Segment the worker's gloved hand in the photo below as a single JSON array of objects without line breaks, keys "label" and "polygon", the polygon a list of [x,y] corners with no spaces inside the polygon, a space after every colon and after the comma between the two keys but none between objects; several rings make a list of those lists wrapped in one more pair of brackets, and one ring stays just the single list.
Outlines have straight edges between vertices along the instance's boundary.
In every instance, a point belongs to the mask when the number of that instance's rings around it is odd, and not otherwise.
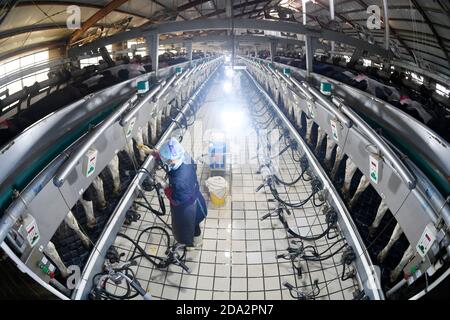
[{"label": "worker's gloved hand", "polygon": [[147,146],[148,145],[141,144],[139,144],[138,143],[137,148],[141,150],[147,155],[151,155],[157,159],[158,161],[160,158],[159,151],[157,149],[153,149]]},{"label": "worker's gloved hand", "polygon": [[173,189],[169,187],[166,187],[164,190],[164,192],[166,196],[169,200],[172,205],[173,200],[172,199]]}]

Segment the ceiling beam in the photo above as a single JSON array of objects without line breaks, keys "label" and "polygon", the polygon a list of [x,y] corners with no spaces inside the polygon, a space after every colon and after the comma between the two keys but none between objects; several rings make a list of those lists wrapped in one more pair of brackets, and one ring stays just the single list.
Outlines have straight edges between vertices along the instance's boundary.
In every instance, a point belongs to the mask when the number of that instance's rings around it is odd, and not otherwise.
[{"label": "ceiling beam", "polygon": [[[442,0],[437,0],[437,2],[442,10],[447,16],[450,20],[450,9],[447,3],[446,3]],[[427,11],[431,11],[428,9],[427,7]]]},{"label": "ceiling beam", "polygon": [[179,12],[181,12],[189,9],[193,7],[195,7],[204,3],[210,2],[212,0],[194,0],[178,7],[177,8],[176,10]]},{"label": "ceiling beam", "polygon": [[[261,3],[267,2],[267,0],[253,0],[255,1],[251,1],[238,4],[233,6],[233,11],[238,10],[236,9],[244,8],[247,6],[257,5]],[[226,10],[224,9],[220,9],[213,12],[207,14],[202,17],[203,18],[207,18],[219,15],[225,13]]]},{"label": "ceiling beam", "polygon": [[10,1],[6,0],[7,1],[3,1],[3,8],[4,12],[1,12],[0,21],[0,25],[1,25],[11,11],[15,6],[18,1],[19,0],[14,0]]},{"label": "ceiling beam", "polygon": [[[312,15],[314,15],[319,12],[323,10],[325,10],[329,11],[330,10],[326,7],[322,6],[320,6],[320,9],[315,10],[309,13]],[[338,3],[335,3],[335,8],[336,6],[337,5],[342,5],[350,2],[354,2],[356,0],[344,0],[346,1],[342,1]]]},{"label": "ceiling beam", "polygon": [[69,41],[69,45],[70,45],[79,40],[86,31],[93,26],[100,20],[119,7],[129,0],[112,0],[112,1],[89,18],[82,24],[81,28],[77,30],[70,36]]},{"label": "ceiling beam", "polygon": [[[61,29],[65,31],[68,29],[66,29],[61,27],[61,25],[57,23],[44,23],[46,24],[41,24],[29,25],[12,29],[8,29],[3,31],[0,31],[0,40],[3,39],[31,32],[42,31],[46,30]],[[97,23],[93,26],[98,27],[110,28],[114,26],[111,24],[107,24]]]},{"label": "ceiling beam", "polygon": [[[403,40],[400,36],[397,31],[389,22],[390,21],[384,21],[384,17],[380,17],[381,20],[386,24],[386,23],[389,24],[389,29],[391,33],[397,40],[400,44],[401,45],[406,49],[408,53],[415,62],[416,60],[416,59],[415,55],[412,50]],[[362,0],[355,0],[363,7],[361,8],[365,9],[369,6]]]},{"label": "ceiling beam", "polygon": [[416,9],[420,13],[432,32],[443,52],[447,60],[448,65],[450,66],[450,56],[443,41],[443,40],[435,28],[433,24],[428,16],[424,10],[416,0],[411,0],[411,1],[413,5]]},{"label": "ceiling beam", "polygon": [[[335,9],[335,16],[339,18],[340,20],[345,22],[349,24],[350,25],[355,28],[355,23],[348,19],[340,13],[338,13]],[[329,6],[329,5],[324,4],[322,1],[318,0],[316,0],[316,4],[317,4],[324,9],[330,11]]]},{"label": "ceiling beam", "polygon": [[[394,28],[389,24],[389,27],[392,34],[407,51],[410,56],[415,60],[415,56],[412,50],[401,38],[398,34],[396,29]],[[351,25],[354,29],[355,27],[355,23],[348,19],[340,13],[336,12],[335,11],[335,15],[340,19]],[[368,6],[367,5],[364,1],[360,0],[355,0],[353,1],[357,2],[365,11]],[[329,10],[329,6],[328,6],[320,1],[321,0],[316,0],[317,5],[318,4],[325,9]]]},{"label": "ceiling beam", "polygon": [[343,34],[343,33],[325,29],[319,30],[312,30],[299,23],[293,22],[277,21],[257,19],[236,19],[227,18],[223,19],[207,19],[170,22],[163,23],[142,27],[134,28],[128,31],[121,32],[108,37],[104,37],[82,46],[78,47],[72,47],[69,52],[70,57],[79,56],[84,53],[96,50],[100,47],[138,37],[146,36],[145,34],[155,33],[162,34],[191,31],[204,30],[231,30],[232,28],[247,29],[267,30],[308,35],[318,38],[322,38],[343,43],[353,47],[359,47],[374,55],[379,55],[383,57],[388,57],[388,51],[375,44],[373,45],[365,41]]},{"label": "ceiling beam", "polygon": [[[282,1],[280,0],[278,1],[272,5],[271,4],[272,2],[273,1],[269,0],[264,6],[261,10],[257,10],[254,12],[258,14],[254,17],[257,18],[258,18],[261,13],[262,13],[269,8],[270,8],[277,5]],[[253,17],[249,15],[249,18],[251,18]]]},{"label": "ceiling beam", "polygon": [[[59,2],[51,1],[39,1],[38,4],[40,6],[50,5],[53,6],[66,6],[76,5],[80,7],[99,9],[99,10],[103,8],[103,6],[95,4],[89,3],[83,3],[72,1],[57,1]],[[120,9],[115,9],[116,12],[141,18],[146,19],[148,19],[148,17],[144,15],[138,13],[125,11]],[[28,0],[21,0],[20,2],[16,4],[16,8],[21,7],[35,6],[36,1]]]},{"label": "ceiling beam", "polygon": [[[196,43],[207,42],[231,42],[232,38],[230,35],[208,35],[206,36],[196,36],[188,38],[182,37],[175,37],[168,39],[160,40],[160,45],[179,44],[190,42]],[[273,41],[276,41],[280,43],[285,43],[294,44],[300,46],[304,46],[304,41],[292,39],[277,37],[258,36],[252,35],[236,35],[235,40],[239,42],[265,43]]]}]

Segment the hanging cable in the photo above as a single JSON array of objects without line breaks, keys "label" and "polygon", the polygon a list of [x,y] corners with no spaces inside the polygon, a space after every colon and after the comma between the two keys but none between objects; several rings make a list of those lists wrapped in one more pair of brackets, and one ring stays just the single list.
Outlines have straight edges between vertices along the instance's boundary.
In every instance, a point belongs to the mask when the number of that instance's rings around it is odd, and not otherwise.
[{"label": "hanging cable", "polygon": [[301,291],[297,288],[296,288],[289,283],[285,281],[284,283],[283,281],[283,286],[284,286],[289,289],[290,294],[292,298],[299,300],[315,300],[315,299],[320,293],[320,289],[318,285],[318,280],[316,279],[313,284],[312,286],[312,290],[306,293]]}]

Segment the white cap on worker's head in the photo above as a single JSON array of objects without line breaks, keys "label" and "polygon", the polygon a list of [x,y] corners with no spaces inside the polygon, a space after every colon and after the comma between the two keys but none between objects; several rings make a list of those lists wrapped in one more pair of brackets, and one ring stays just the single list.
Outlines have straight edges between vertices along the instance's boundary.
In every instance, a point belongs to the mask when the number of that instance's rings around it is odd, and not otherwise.
[{"label": "white cap on worker's head", "polygon": [[184,151],[184,149],[177,139],[172,137],[165,143],[161,146],[160,151],[160,156],[163,161],[166,162],[170,160],[180,160],[184,158],[185,149]]}]

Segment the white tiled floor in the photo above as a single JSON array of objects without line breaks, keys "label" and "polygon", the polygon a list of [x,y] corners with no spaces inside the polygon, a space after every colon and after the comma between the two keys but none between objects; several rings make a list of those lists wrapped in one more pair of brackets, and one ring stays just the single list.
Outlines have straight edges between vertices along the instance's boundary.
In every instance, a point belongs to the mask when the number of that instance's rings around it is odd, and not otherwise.
[{"label": "white tiled floor", "polygon": [[[203,235],[203,246],[199,249],[187,253],[186,263],[191,270],[189,274],[173,264],[166,270],[157,270],[145,259],[138,259],[137,276],[141,284],[156,299],[195,299],[199,300],[222,299],[292,299],[288,290],[281,285],[286,280],[295,286],[309,291],[315,279],[319,280],[320,294],[316,299],[353,299],[352,293],[357,287],[353,280],[341,281],[340,274],[342,267],[339,254],[331,259],[321,262],[302,262],[303,270],[302,278],[297,277],[290,261],[276,260],[276,255],[285,252],[289,245],[287,234],[279,220],[274,217],[261,221],[260,217],[276,204],[266,202],[272,196],[263,191],[255,194],[255,188],[261,184],[262,176],[256,173],[259,164],[253,163],[233,161],[226,177],[231,187],[231,192],[224,207],[216,208],[208,203],[208,218],[201,224]],[[324,217],[320,210],[307,203],[303,208],[292,210],[293,215],[286,218],[290,226],[303,235],[321,233],[326,226]],[[203,127],[203,131],[220,128],[217,112],[221,105],[217,97],[222,95],[221,84],[217,83],[212,88],[206,102],[198,113],[196,123]],[[136,239],[138,231],[152,225],[164,226],[153,214],[140,208],[141,220],[121,230]],[[280,190],[281,195],[293,202],[306,198],[310,191],[310,185],[301,181],[294,187]],[[281,176],[287,180],[294,179],[298,174],[298,167],[286,153],[280,157],[279,166]],[[165,243],[161,244],[161,235],[152,234],[147,238],[143,236],[141,244],[150,253],[157,251],[159,255],[163,255],[166,248]],[[184,147],[196,158],[207,151],[207,143],[196,137],[194,142],[183,140]],[[198,174],[201,185],[209,176],[209,168],[198,160]],[[234,129],[229,140],[233,142],[233,134],[248,137],[255,131],[249,126],[245,126],[242,133]],[[321,239],[315,243],[319,252],[324,250],[336,240]],[[128,251],[131,245],[125,240],[118,238],[116,244],[120,251]],[[256,141],[248,138],[246,152],[256,152]],[[157,207],[157,201],[150,192],[149,200]],[[161,217],[170,224],[170,214]],[[233,150],[242,150],[230,143],[234,160]],[[239,91],[235,98],[239,104]]]}]

